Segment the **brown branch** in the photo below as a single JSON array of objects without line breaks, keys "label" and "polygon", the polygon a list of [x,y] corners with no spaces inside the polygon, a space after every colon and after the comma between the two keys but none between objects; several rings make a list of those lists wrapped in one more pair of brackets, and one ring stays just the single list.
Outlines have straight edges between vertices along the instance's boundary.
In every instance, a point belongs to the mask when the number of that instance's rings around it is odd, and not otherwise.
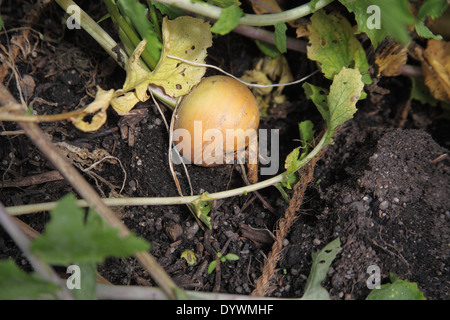
[{"label": "brown branch", "polygon": [[32,176],[24,177],[18,180],[10,181],[6,181],[0,182],[0,188],[19,187],[23,187],[55,181],[64,179],[64,178],[58,171],[54,170],[53,171],[49,171],[44,173],[38,174]]}]

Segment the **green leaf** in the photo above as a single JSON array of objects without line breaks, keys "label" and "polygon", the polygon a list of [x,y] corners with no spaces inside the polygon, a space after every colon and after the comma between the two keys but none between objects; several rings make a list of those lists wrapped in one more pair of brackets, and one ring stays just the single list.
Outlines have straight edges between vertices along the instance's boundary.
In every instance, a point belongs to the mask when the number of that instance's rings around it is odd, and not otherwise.
[{"label": "green leaf", "polygon": [[434,19],[442,15],[448,6],[447,0],[426,0],[422,5],[419,10],[417,14],[417,21],[415,25],[415,29],[418,35],[421,37],[428,39],[433,38],[431,39],[441,40],[442,36],[438,35],[434,35],[433,33],[425,24],[427,17]]},{"label": "green leaf", "polygon": [[430,17],[430,18],[434,19],[442,15],[448,6],[448,1],[446,0],[426,0],[422,5],[419,10],[416,18],[420,21],[424,21],[426,17]]},{"label": "green leaf", "polygon": [[306,97],[312,101],[316,106],[318,110],[321,114],[328,126],[330,122],[330,115],[327,98],[329,91],[326,89],[305,82],[302,86],[305,92]]},{"label": "green leaf", "polygon": [[242,3],[238,0],[209,0],[208,3],[210,3],[214,5],[218,6],[222,8],[225,8],[233,5],[240,6],[241,4]]},{"label": "green leaf", "polygon": [[303,150],[302,155],[301,153],[300,159],[304,158],[309,152],[311,146],[312,146],[314,139],[315,130],[314,129],[314,125],[311,120],[307,120],[299,123],[299,126],[300,138]]},{"label": "green leaf", "polygon": [[286,24],[281,22],[274,25],[275,29],[274,36],[274,40],[276,48],[281,52],[279,53],[286,53],[287,50],[287,46],[286,33],[287,28]]},{"label": "green leaf", "polygon": [[231,6],[224,8],[221,13],[218,20],[211,28],[211,32],[219,34],[224,35],[232,31],[239,23],[240,18],[244,15],[243,11],[239,6],[235,5],[231,5]]},{"label": "green leaf", "polygon": [[360,99],[364,85],[361,79],[362,77],[358,70],[352,69],[342,68],[342,70],[335,76],[329,92],[325,89],[313,85],[305,82],[303,85],[307,98],[311,99],[321,114],[327,125],[328,131],[326,144],[332,143],[332,138],[337,127],[351,119],[356,111],[356,102]]},{"label": "green leaf", "polygon": [[[331,79],[344,67],[358,69],[364,75],[368,73],[369,66],[364,49],[354,34],[351,25],[343,16],[338,13],[334,13],[326,14],[324,10],[320,10],[313,14],[311,18],[311,23],[308,27],[310,34],[309,40],[310,44],[307,49],[308,58],[317,62],[326,78]],[[371,83],[368,78],[366,83]]]},{"label": "green leaf", "polygon": [[391,273],[390,276],[391,283],[381,285],[379,289],[374,289],[368,294],[367,300],[426,300],[426,299],[422,292],[418,288],[417,283],[411,283],[407,281],[399,279],[395,274]]},{"label": "green leaf", "polygon": [[190,207],[194,212],[198,219],[204,223],[208,228],[211,228],[211,222],[210,224],[211,217],[208,215],[212,207],[212,201],[209,200],[207,196],[208,194],[209,193],[205,192],[198,198],[189,204]]},{"label": "green leaf", "polygon": [[96,294],[97,276],[97,268],[96,263],[92,262],[88,262],[80,263],[76,262],[71,266],[77,268],[72,270],[72,273],[66,281],[67,282],[76,281],[80,281],[78,289],[77,286],[69,290],[77,300],[96,300],[97,298]]},{"label": "green leaf", "polygon": [[16,264],[10,259],[0,261],[0,299],[4,300],[23,299],[35,299],[52,297],[56,298],[56,292],[60,287],[54,283],[45,280],[36,274],[29,274],[18,268]]},{"label": "green leaf", "polygon": [[277,48],[275,45],[262,41],[258,40],[255,40],[255,42],[258,47],[261,51],[262,53],[270,57],[275,58],[279,57],[281,54],[281,53]]},{"label": "green leaf", "polygon": [[147,9],[144,5],[135,0],[117,0],[117,4],[121,11],[132,23],[135,28],[138,32],[142,39],[146,39],[146,51],[150,53],[150,54],[156,62],[159,61],[161,54],[161,50],[163,46],[161,42],[159,41],[158,36],[154,29],[152,24],[146,15]]},{"label": "green leaf", "polygon": [[[356,1],[352,0],[339,0],[349,11],[354,13],[358,26],[357,33],[365,32],[370,39],[375,49],[381,41],[387,36],[391,36],[403,44],[406,44],[409,40],[408,26],[412,26],[414,24],[415,20],[409,9],[408,0],[398,0],[394,1],[390,0],[379,0],[375,1],[371,0],[360,0]],[[379,26],[374,25],[373,20],[379,19]],[[373,11],[367,10],[369,9],[373,9]]]},{"label": "green leaf", "polygon": [[428,39],[442,40],[442,36],[440,35],[436,35],[427,27],[423,21],[418,21],[415,26],[415,29],[418,35],[423,38]]},{"label": "green leaf", "polygon": [[[309,119],[300,123],[299,122],[299,126],[301,145],[293,150],[286,158],[285,163],[286,175],[287,177],[284,182],[284,186],[291,189],[294,184],[298,181],[298,177],[295,173],[299,168],[301,164],[301,160],[309,153],[310,146],[312,145],[314,137],[314,133],[313,124]],[[302,153],[300,154],[300,149],[303,149]]]},{"label": "green leaf", "polygon": [[161,3],[154,1],[150,1],[152,5],[153,5],[164,15],[166,15],[172,20],[184,15],[185,15],[185,13],[182,9],[166,4]]},{"label": "green leaf", "polygon": [[226,260],[233,261],[239,260],[239,256],[238,256],[235,254],[229,253],[225,255]]},{"label": "green leaf", "polygon": [[329,111],[329,117],[328,126],[329,130],[328,139],[328,143],[332,143],[332,137],[336,129],[347,121],[351,119],[356,111],[356,104],[360,97],[364,86],[363,82],[361,80],[361,75],[358,70],[344,68],[336,75],[330,88],[330,91],[327,99]]},{"label": "green leaf", "polygon": [[436,106],[438,104],[438,100],[435,99],[431,93],[429,88],[425,84],[423,77],[410,77],[412,82],[412,88],[410,98],[410,100],[417,100],[424,104],[428,104],[432,106]]},{"label": "green leaf", "polygon": [[319,0],[311,0],[308,4],[310,10],[313,14],[315,11],[316,5]]},{"label": "green leaf", "polygon": [[340,240],[341,239],[337,238],[325,246],[320,252],[312,254],[312,258],[313,262],[307,281],[304,294],[301,299],[306,300],[329,300],[330,298],[328,293],[325,288],[321,286],[322,281],[324,280],[331,264],[341,250]]},{"label": "green leaf", "polygon": [[214,261],[211,261],[208,267],[208,274],[211,274],[215,269],[217,265],[217,260],[212,260]]},{"label": "green leaf", "polygon": [[85,215],[82,209],[77,207],[74,195],[70,194],[62,198],[58,203],[55,209],[51,211],[51,219],[47,224],[43,233],[31,243],[31,252],[47,263],[57,265],[67,265],[75,261],[79,263],[92,262],[102,263],[106,257],[114,256],[117,257],[124,257],[132,255],[137,252],[148,250],[150,249],[150,244],[144,240],[136,237],[132,234],[125,237],[119,237],[119,230],[115,229],[108,225],[100,215],[91,209],[85,222]]}]

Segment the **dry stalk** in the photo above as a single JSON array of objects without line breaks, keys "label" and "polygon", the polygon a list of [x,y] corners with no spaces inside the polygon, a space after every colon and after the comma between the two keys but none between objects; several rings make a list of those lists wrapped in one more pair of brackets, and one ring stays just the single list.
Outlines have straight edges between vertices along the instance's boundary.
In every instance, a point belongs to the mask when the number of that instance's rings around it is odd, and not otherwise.
[{"label": "dry stalk", "polygon": [[[55,145],[51,142],[40,128],[35,123],[19,122],[19,124],[33,143],[47,158],[81,197],[83,197],[90,206],[94,207],[97,211],[107,222],[111,226],[118,229],[122,237],[130,234],[130,231],[125,225],[114,213],[109,207],[105,205],[100,197],[93,188],[74,167],[67,158],[63,157],[57,150]],[[175,299],[178,294],[182,294],[182,292],[153,256],[149,252],[137,252],[135,256],[169,298]],[[28,109],[20,104],[19,105],[7,88],[0,84],[0,107],[14,107],[16,112],[20,112],[21,107],[22,111]]]},{"label": "dry stalk", "polygon": [[[43,10],[51,1],[49,0],[40,0],[35,3],[31,10],[27,13],[23,19],[26,23],[26,27],[32,27],[39,22],[40,16]],[[18,42],[14,44],[14,45],[10,47],[9,57],[10,61],[14,62],[21,49],[23,42],[27,39],[30,32],[30,28],[24,28],[22,33],[22,37],[18,38]],[[3,83],[4,79],[8,74],[10,65],[6,64],[2,64],[0,67],[0,83]]]},{"label": "dry stalk", "polygon": [[271,280],[275,277],[277,265],[280,259],[283,248],[283,241],[286,237],[291,227],[297,218],[297,214],[303,202],[306,189],[309,184],[313,179],[314,169],[316,163],[319,157],[315,157],[301,169],[301,174],[300,179],[293,189],[293,195],[283,218],[279,219],[278,224],[275,241],[272,246],[272,249],[267,258],[264,265],[262,274],[259,278],[255,289],[251,295],[254,296],[263,296],[274,290],[271,287]]}]

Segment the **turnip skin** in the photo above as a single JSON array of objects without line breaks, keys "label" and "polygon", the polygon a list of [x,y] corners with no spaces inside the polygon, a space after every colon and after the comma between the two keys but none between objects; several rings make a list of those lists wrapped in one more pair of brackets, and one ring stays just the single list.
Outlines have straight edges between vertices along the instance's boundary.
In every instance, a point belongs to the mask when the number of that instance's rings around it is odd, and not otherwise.
[{"label": "turnip skin", "polygon": [[[212,155],[205,158],[204,151],[214,149],[217,144],[223,142],[222,152],[230,151],[233,153],[246,147],[251,139],[249,135],[255,134],[260,122],[259,107],[253,94],[244,84],[230,77],[218,75],[205,78],[186,96],[182,100],[179,106],[175,117],[174,130],[183,129],[191,135],[191,148],[178,148],[182,156],[191,163],[203,166],[212,166],[224,164],[225,155]],[[212,141],[205,139],[203,135],[209,132],[216,133],[224,138]],[[230,136],[230,132],[234,132],[234,136]]]}]

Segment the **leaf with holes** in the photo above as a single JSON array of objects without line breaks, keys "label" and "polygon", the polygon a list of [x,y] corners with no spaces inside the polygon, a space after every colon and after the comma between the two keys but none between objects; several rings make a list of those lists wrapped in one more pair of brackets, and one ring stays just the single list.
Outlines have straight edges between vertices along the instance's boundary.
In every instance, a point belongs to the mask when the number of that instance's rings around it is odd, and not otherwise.
[{"label": "leaf with holes", "polygon": [[159,61],[153,72],[149,72],[143,68],[140,62],[140,56],[146,46],[145,39],[138,45],[128,61],[126,68],[127,77],[123,87],[121,90],[116,91],[116,96],[111,103],[114,109],[121,115],[127,114],[137,103],[147,101],[150,97],[147,90],[150,84],[161,87],[167,95],[175,98],[187,94],[202,78],[206,71],[205,67],[196,66],[168,57],[175,56],[182,59],[199,63],[204,63],[207,54],[205,50],[212,45],[212,38],[209,23],[197,18],[187,16],[183,16],[173,20],[168,20],[166,17],[163,21],[162,28],[164,47]]},{"label": "leaf with holes", "polygon": [[306,300],[329,300],[330,298],[328,293],[325,288],[321,286],[322,281],[324,280],[331,264],[341,250],[341,246],[339,237],[325,246],[320,252],[312,254],[312,259],[313,261],[310,273],[308,277],[306,285],[305,292],[301,299]]},{"label": "leaf with holes", "polygon": [[81,113],[76,116],[71,118],[71,120],[75,127],[85,132],[94,131],[98,130],[102,125],[106,122],[107,116],[106,112],[109,106],[115,90],[112,89],[108,91],[102,89],[99,87],[94,101],[87,106]]},{"label": "leaf with holes", "polygon": [[308,28],[310,33],[309,41],[310,45],[307,49],[307,54],[308,58],[317,62],[326,78],[332,80],[336,74],[340,72],[343,67],[348,68],[358,69],[363,76],[363,83],[370,83],[371,81],[368,71],[369,67],[364,49],[354,34],[350,23],[341,15],[337,13],[326,14],[322,9],[311,16],[311,23]]}]

